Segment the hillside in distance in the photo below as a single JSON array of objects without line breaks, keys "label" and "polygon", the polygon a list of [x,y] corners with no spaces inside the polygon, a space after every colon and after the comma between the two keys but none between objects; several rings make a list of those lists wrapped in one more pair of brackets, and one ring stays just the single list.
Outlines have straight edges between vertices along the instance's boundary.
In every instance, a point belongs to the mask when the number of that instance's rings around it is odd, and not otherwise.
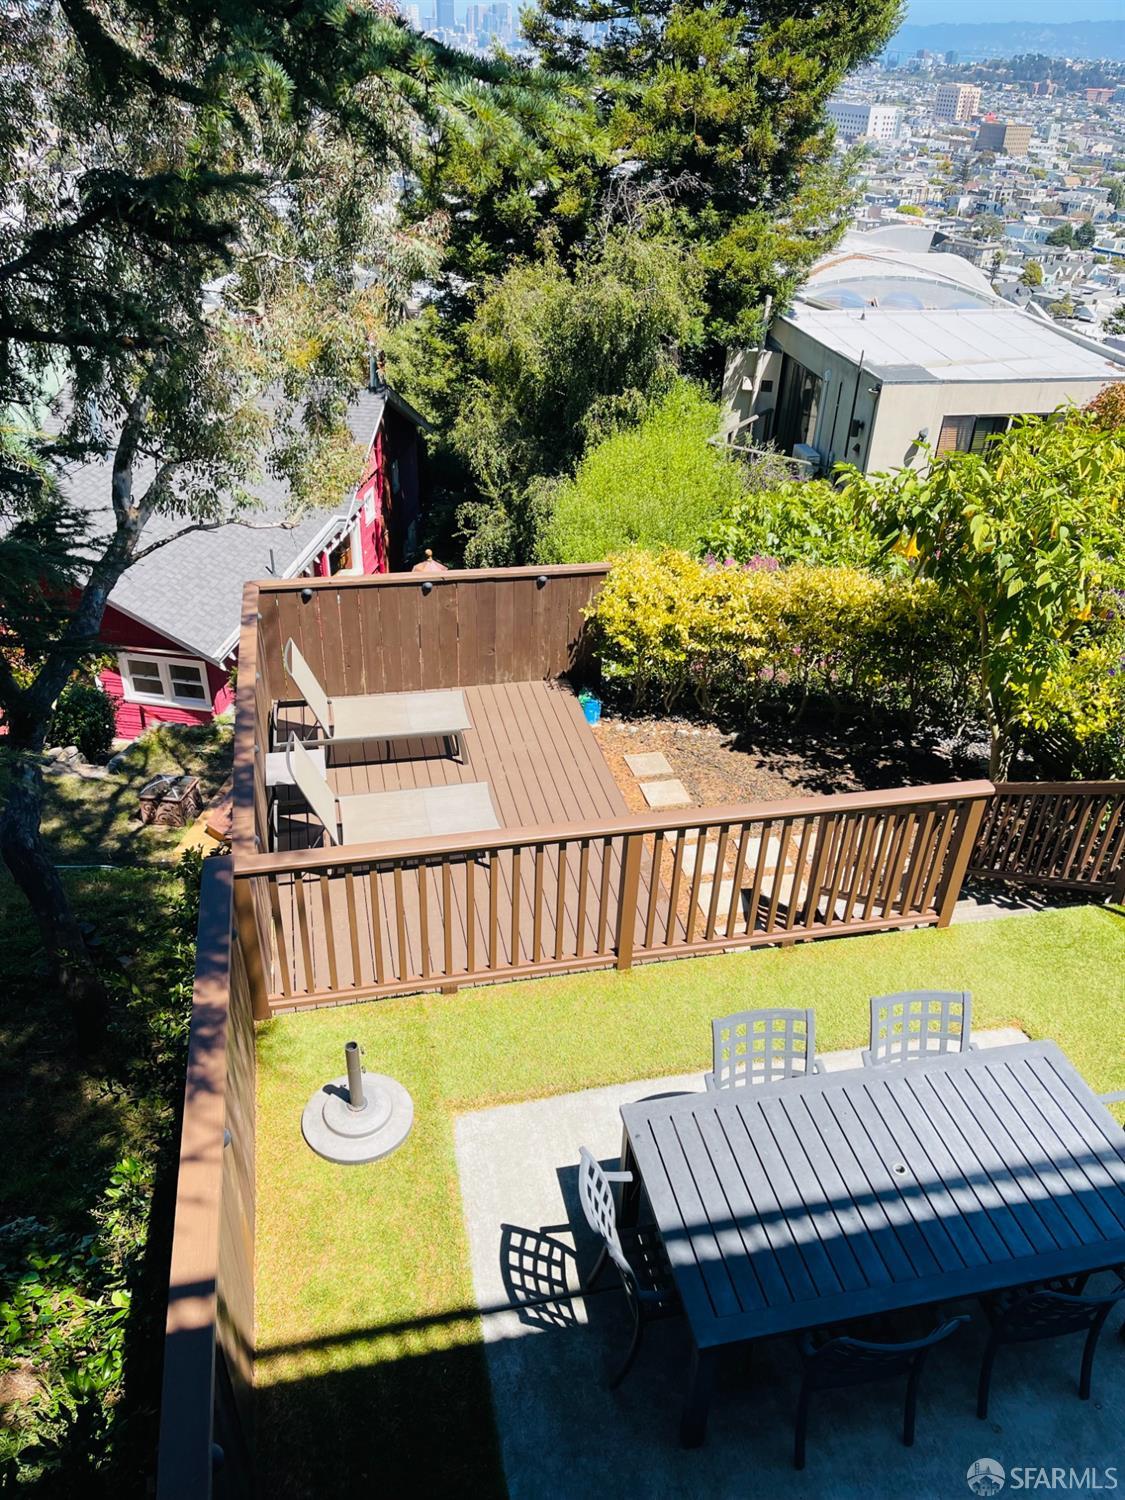
[{"label": "hillside in distance", "polygon": [[1043,22],[1021,21],[969,23],[952,21],[929,25],[905,24],[891,40],[886,50],[904,61],[921,48],[943,55],[948,50],[957,51],[959,60],[1014,56],[1031,53],[1078,59],[1125,61],[1125,23],[1104,21]]}]

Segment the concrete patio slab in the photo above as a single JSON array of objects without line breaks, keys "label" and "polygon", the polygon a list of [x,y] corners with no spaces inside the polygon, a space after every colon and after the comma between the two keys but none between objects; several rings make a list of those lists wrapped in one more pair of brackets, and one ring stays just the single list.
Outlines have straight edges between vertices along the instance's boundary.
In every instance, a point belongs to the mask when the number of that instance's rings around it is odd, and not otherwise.
[{"label": "concrete patio slab", "polygon": [[640,789],[650,807],[660,809],[691,805],[692,798],[680,779],[662,781],[640,782]]},{"label": "concrete patio slab", "polygon": [[669,777],[673,775],[672,767],[663,752],[647,752],[643,753],[628,754],[623,757],[626,764],[636,778],[650,778]]},{"label": "concrete patio slab", "polygon": [[[586,1144],[607,1164],[620,1156],[620,1104],[658,1094],[701,1089],[700,1072],[511,1105],[462,1116],[456,1123],[456,1150],[476,1300],[478,1305],[510,1500],[736,1500],[754,1497],[816,1500],[907,1495],[913,1500],[970,1496],[965,1474],[982,1457],[996,1460],[1007,1469],[1096,1471],[1107,1488],[1106,1469],[1125,1467],[1125,1347],[1115,1314],[1102,1337],[1091,1402],[1081,1404],[1075,1392],[1081,1341],[1072,1339],[1000,1351],[989,1421],[976,1420],[973,1399],[985,1328],[978,1312],[959,1338],[934,1356],[923,1380],[915,1448],[901,1446],[901,1393],[876,1386],[816,1397],[810,1431],[808,1468],[800,1475],[791,1468],[792,1419],[798,1380],[796,1357],[789,1340],[770,1341],[726,1358],[704,1448],[689,1452],[678,1447],[677,1428],[689,1349],[686,1325],[679,1317],[650,1327],[634,1369],[616,1393],[606,1392],[605,1379],[623,1353],[628,1332],[622,1294],[607,1275],[594,1295],[578,1296],[581,1274],[589,1271],[597,1251],[577,1203],[578,1146]],[[1023,1040],[1021,1032],[979,1032],[974,1040],[985,1046]],[[858,1052],[827,1055],[831,1069],[858,1064]]]}]

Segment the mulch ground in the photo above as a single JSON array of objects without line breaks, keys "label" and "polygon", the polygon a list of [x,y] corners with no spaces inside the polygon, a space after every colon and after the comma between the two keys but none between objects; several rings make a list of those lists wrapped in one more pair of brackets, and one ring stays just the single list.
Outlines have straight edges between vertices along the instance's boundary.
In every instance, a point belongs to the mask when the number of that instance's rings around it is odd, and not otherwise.
[{"label": "mulch ground", "polygon": [[608,715],[592,730],[631,810],[648,810],[637,779],[623,761],[626,754],[662,752],[698,807],[774,799],[797,795],[820,795],[939,782],[983,774],[978,766],[954,763],[945,755],[906,743],[899,737],[840,732],[818,726],[768,730],[755,740],[745,731],[732,732],[682,719],[641,717],[627,718]]}]

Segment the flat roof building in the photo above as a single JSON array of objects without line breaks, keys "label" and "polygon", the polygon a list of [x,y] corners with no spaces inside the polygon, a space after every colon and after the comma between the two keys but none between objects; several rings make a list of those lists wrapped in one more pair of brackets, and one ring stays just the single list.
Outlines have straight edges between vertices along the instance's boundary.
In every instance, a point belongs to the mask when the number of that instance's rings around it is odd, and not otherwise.
[{"label": "flat roof building", "polygon": [[934,99],[933,114],[935,119],[949,123],[961,123],[969,120],[980,111],[981,91],[979,86],[957,83],[943,83],[938,86]]},{"label": "flat roof building", "polygon": [[975,145],[977,151],[987,150],[1012,157],[1022,157],[1028,154],[1032,132],[1031,124],[1011,121],[985,120],[978,127]]},{"label": "flat roof building", "polygon": [[898,136],[901,120],[901,112],[897,107],[880,104],[869,104],[861,101],[841,99],[831,99],[827,104],[826,111],[829,118],[835,125],[840,136],[846,140],[864,138],[890,142]]}]

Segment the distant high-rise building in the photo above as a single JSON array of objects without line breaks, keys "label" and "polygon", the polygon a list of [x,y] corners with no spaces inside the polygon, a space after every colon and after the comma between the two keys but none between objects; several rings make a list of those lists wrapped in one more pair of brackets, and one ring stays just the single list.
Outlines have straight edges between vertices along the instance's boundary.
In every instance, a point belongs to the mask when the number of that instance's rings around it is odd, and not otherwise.
[{"label": "distant high-rise building", "polygon": [[1031,124],[1010,121],[986,120],[979,124],[974,148],[979,151],[987,150],[1014,157],[1025,156],[1028,152],[1032,131]]},{"label": "distant high-rise building", "polygon": [[949,123],[960,123],[971,119],[980,110],[981,90],[978,86],[959,83],[943,83],[938,86],[934,99],[933,112],[935,119]]},{"label": "distant high-rise building", "polygon": [[856,139],[861,137],[890,142],[898,135],[901,119],[901,111],[896,107],[880,104],[868,104],[861,101],[842,99],[830,99],[826,107],[827,116],[835,124],[840,135],[846,140]]},{"label": "distant high-rise building", "polygon": [[946,51],[944,58],[945,64],[949,66],[955,66],[958,60],[958,56],[957,52],[951,49]]},{"label": "distant high-rise building", "polygon": [[452,30],[455,25],[455,7],[454,0],[436,0],[436,25],[439,30]]},{"label": "distant high-rise building", "polygon": [[1085,91],[1087,102],[1094,104],[1106,104],[1112,100],[1114,93],[1114,87],[1087,87]]}]

